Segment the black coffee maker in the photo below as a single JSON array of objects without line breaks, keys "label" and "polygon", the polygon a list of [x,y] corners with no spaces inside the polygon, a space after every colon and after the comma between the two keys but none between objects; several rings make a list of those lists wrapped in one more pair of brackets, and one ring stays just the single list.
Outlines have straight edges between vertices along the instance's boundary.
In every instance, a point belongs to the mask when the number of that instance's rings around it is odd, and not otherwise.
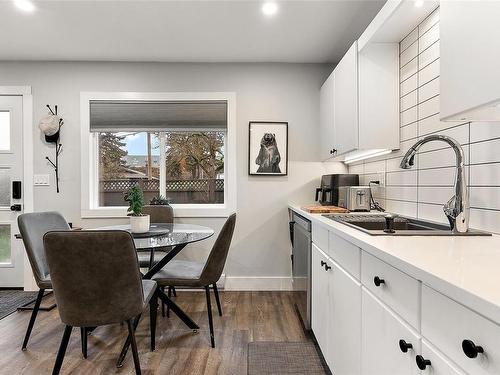
[{"label": "black coffee maker", "polygon": [[339,187],[346,186],[359,186],[359,174],[330,174],[328,175],[323,175],[321,178],[321,187],[316,188],[315,200],[318,201],[321,205],[330,206],[337,206],[339,198]]}]

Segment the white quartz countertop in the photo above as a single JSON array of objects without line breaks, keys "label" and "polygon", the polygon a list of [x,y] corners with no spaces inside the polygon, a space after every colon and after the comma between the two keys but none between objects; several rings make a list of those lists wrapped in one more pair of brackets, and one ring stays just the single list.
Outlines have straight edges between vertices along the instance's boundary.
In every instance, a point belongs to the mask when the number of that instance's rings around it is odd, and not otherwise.
[{"label": "white quartz countertop", "polygon": [[500,235],[494,235],[490,237],[424,236],[372,236],[343,224],[324,217],[320,214],[311,214],[301,209],[301,205],[289,204],[290,209],[318,224],[326,227],[331,231],[373,255],[415,278],[427,285],[499,324],[500,324]]}]

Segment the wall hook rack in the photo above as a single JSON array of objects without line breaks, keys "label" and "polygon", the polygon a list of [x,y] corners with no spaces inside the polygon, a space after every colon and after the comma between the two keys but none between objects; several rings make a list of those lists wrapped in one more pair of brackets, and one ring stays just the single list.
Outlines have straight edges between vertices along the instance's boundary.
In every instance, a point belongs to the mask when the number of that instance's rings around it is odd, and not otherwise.
[{"label": "wall hook rack", "polygon": [[55,144],[55,158],[53,162],[47,155],[45,158],[50,164],[54,169],[55,172],[56,190],[58,194],[60,192],[59,187],[59,156],[62,151],[62,144],[58,141],[60,141],[60,131],[61,127],[64,123],[63,119],[58,116],[58,106],[56,105],[54,106],[54,110],[52,110],[51,106],[47,104],[46,106],[49,111],[49,115],[40,121],[40,128],[44,133],[46,142]]}]

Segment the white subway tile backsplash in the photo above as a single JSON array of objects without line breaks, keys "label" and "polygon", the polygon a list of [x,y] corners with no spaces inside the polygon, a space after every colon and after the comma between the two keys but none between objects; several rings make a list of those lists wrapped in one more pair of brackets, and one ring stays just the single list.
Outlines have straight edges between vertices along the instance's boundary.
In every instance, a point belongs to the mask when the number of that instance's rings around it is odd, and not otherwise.
[{"label": "white subway tile backsplash", "polygon": [[385,198],[395,200],[413,201],[413,202],[417,200],[417,186],[401,187],[397,187],[387,186],[385,189]]},{"label": "white subway tile backsplash", "polygon": [[422,21],[418,27],[419,32],[419,36],[421,36],[425,33],[431,28],[439,22],[439,8],[438,8],[432,12],[424,21]]},{"label": "white subway tile backsplash", "polygon": [[471,158],[471,164],[487,163],[492,162],[500,162],[500,139],[493,140],[476,143],[471,144],[470,148],[471,148],[470,152]]},{"label": "white subway tile backsplash", "polygon": [[417,105],[417,92],[416,90],[411,92],[407,95],[401,98],[400,103],[400,111],[402,112],[408,109]]},{"label": "white subway tile backsplash", "polygon": [[405,140],[413,139],[417,137],[417,130],[418,126],[417,122],[415,122],[411,124],[403,127],[401,127],[400,137],[402,137],[400,139],[404,141]]},{"label": "white subway tile backsplash", "polygon": [[416,186],[417,182],[417,171],[412,169],[413,170],[408,170],[402,171],[402,170],[395,172],[388,172],[386,175],[386,186]]},{"label": "white subway tile backsplash", "polygon": [[400,122],[401,126],[404,126],[417,121],[417,107],[413,107],[401,113],[401,117]]},{"label": "white subway tile backsplash", "polygon": [[419,44],[418,52],[420,53],[427,49],[429,47],[434,43],[439,40],[439,23],[437,23],[428,30],[422,35],[420,36],[418,44]]},{"label": "white subway tile backsplash", "polygon": [[[418,173],[418,182],[419,186],[453,186],[455,179],[455,167],[449,167],[447,168],[442,168],[419,170]],[[465,167],[466,177],[468,174],[468,167]]]},{"label": "white subway tile backsplash", "polygon": [[470,186],[500,186],[500,163],[495,163],[493,164],[470,165],[470,172],[471,174],[470,179]]},{"label": "white subway tile backsplash", "polygon": [[400,43],[400,52],[402,52],[405,50],[418,39],[418,28],[416,28],[406,36]]},{"label": "white subway tile backsplash", "polygon": [[439,77],[438,77],[427,83],[418,88],[418,102],[421,103],[437,95],[439,95]]},{"label": "white subway tile backsplash", "polygon": [[437,96],[424,102],[418,105],[418,118],[419,120],[436,114],[439,113],[439,96]]},{"label": "white subway tile backsplash", "polygon": [[414,75],[402,82],[400,86],[400,90],[401,96],[403,96],[411,92],[412,91],[417,89],[417,83],[418,75]]},{"label": "white subway tile backsplash", "polygon": [[441,205],[427,204],[418,202],[418,219],[429,220],[440,223],[449,224],[449,223],[443,211],[443,206]]},{"label": "white subway tile backsplash", "polygon": [[401,53],[400,58],[400,67],[402,67],[409,63],[412,60],[417,57],[418,53],[418,43],[413,43],[412,45],[408,46],[408,48]]},{"label": "white subway tile backsplash", "polygon": [[400,69],[400,82],[402,82],[407,79],[416,74],[418,70],[418,59],[414,59],[410,61],[410,62]]},{"label": "white subway tile backsplash", "polygon": [[418,56],[418,69],[423,69],[428,65],[440,57],[440,43],[441,42],[437,41],[429,47]]},{"label": "white subway tile backsplash", "polygon": [[500,210],[500,186],[494,187],[470,187],[470,206],[476,208],[491,209]]},{"label": "white subway tile backsplash", "polygon": [[[439,77],[440,73],[440,61],[441,60],[437,59],[418,72],[418,76],[419,86],[421,86],[429,82],[438,77]],[[437,93],[435,94],[439,93],[439,88],[438,86]]]},{"label": "white subway tile backsplash", "polygon": [[399,201],[386,199],[386,205],[385,207],[388,212],[392,212],[411,217],[417,217],[417,203],[413,202]]},{"label": "white subway tile backsplash", "polygon": [[486,210],[473,208],[470,212],[470,227],[472,228],[484,230],[489,231],[495,233],[500,233],[500,211]]},{"label": "white subway tile backsplash", "polygon": [[[426,152],[419,153],[418,164],[418,169],[426,169],[440,167],[454,167],[456,164],[456,158],[455,153],[451,147],[447,147],[447,148]],[[469,152],[468,146],[463,146],[464,156],[464,163],[467,165],[469,161]]]},{"label": "white subway tile backsplash", "polygon": [[475,122],[471,123],[470,134],[470,142],[475,142],[489,140],[495,138],[500,138],[500,126],[498,122]]},{"label": "white subway tile backsplash", "polygon": [[435,204],[444,205],[454,194],[454,190],[452,186],[445,187],[435,186],[418,186],[418,202],[421,203]]},{"label": "white subway tile backsplash", "polygon": [[423,146],[416,155],[414,169],[404,170],[399,168],[402,156],[418,139],[430,134],[440,134],[447,135],[457,140],[462,146],[464,151],[466,179],[469,183],[471,210],[471,227],[500,233],[500,125],[496,123],[479,123],[443,122],[439,121],[439,88],[440,66],[439,9],[432,13],[415,29],[410,32],[400,43],[400,149],[388,155],[348,168],[353,173],[360,173],[362,184],[379,178],[381,172],[385,170],[385,187],[374,188],[373,195],[390,212],[440,222],[448,224],[442,207],[454,194],[453,186],[455,178],[455,155],[451,148],[442,142],[431,142]]}]

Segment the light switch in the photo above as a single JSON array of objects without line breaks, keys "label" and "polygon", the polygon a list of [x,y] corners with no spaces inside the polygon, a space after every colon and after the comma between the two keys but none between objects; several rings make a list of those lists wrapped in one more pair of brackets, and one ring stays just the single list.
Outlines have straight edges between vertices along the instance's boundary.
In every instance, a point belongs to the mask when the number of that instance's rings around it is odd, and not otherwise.
[{"label": "light switch", "polygon": [[49,176],[48,174],[35,174],[34,177],[34,185],[37,186],[48,186],[50,185],[50,181]]}]

